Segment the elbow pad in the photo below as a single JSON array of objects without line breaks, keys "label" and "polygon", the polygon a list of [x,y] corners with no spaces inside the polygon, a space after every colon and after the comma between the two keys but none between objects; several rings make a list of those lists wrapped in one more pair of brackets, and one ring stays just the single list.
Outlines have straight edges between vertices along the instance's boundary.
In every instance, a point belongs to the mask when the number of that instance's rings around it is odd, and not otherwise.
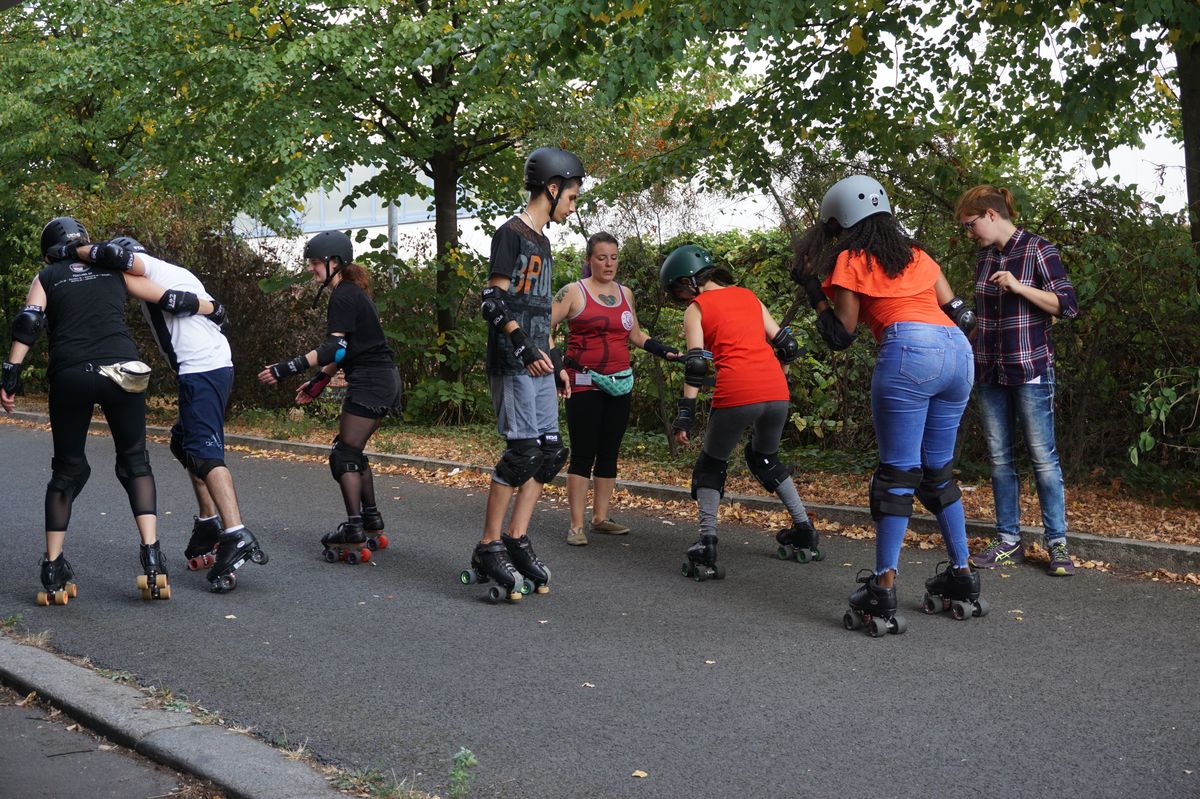
[{"label": "elbow pad", "polygon": [[838,351],[847,349],[851,346],[857,337],[857,330],[852,333],[848,333],[831,308],[826,308],[826,310],[817,316],[816,325],[817,331],[832,350]]},{"label": "elbow pad", "polygon": [[508,315],[505,299],[505,292],[497,286],[489,286],[482,292],[480,312],[482,317],[493,327],[500,329],[512,318]]},{"label": "elbow pad", "polygon": [[708,373],[709,363],[712,358],[712,353],[700,348],[692,348],[687,351],[684,358],[684,378],[685,384],[698,388],[704,386]]},{"label": "elbow pad", "polygon": [[803,354],[803,350],[795,339],[789,327],[782,327],[770,341],[778,360],[785,365],[792,363]]},{"label": "elbow pad", "polygon": [[965,334],[970,335],[977,325],[977,318],[975,313],[962,298],[955,296],[952,300],[940,307],[946,314],[959,328]]},{"label": "elbow pad", "polygon": [[27,305],[14,319],[11,330],[13,340],[31,346],[35,344],[45,325],[45,317],[42,307],[34,305]]},{"label": "elbow pad", "polygon": [[323,343],[316,348],[318,366],[324,366],[330,364],[340,364],[344,358],[348,346],[345,338],[341,336],[329,335]]},{"label": "elbow pad", "polygon": [[191,292],[172,289],[165,291],[156,304],[165,312],[178,316],[190,316],[196,314],[199,310],[199,299],[197,295]]}]

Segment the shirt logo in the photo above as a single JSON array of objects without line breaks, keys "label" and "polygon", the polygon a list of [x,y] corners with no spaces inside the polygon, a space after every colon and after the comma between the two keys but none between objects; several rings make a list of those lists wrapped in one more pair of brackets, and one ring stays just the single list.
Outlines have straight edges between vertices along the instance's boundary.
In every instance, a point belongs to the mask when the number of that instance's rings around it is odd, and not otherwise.
[{"label": "shirt logo", "polygon": [[69,267],[72,272],[76,274],[82,274],[88,271],[89,269],[88,265],[78,262],[74,262]]},{"label": "shirt logo", "polygon": [[622,326],[625,331],[631,331],[633,326],[633,318],[632,313],[628,310],[624,310],[621,316],[621,322]]}]

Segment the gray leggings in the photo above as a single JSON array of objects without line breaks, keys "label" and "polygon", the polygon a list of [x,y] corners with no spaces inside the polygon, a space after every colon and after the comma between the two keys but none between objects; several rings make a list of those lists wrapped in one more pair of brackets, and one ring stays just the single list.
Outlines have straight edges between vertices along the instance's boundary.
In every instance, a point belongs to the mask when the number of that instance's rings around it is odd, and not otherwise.
[{"label": "gray leggings", "polygon": [[[752,426],[751,445],[757,451],[768,455],[778,452],[783,429],[788,417],[789,405],[788,401],[772,401],[739,406],[713,409],[710,414],[702,451],[710,457],[727,462],[746,429]],[[700,488],[696,491],[701,535],[715,535],[720,494],[716,489]],[[792,480],[789,476],[776,489],[776,494],[785,505],[794,523],[807,522],[807,513]]]}]

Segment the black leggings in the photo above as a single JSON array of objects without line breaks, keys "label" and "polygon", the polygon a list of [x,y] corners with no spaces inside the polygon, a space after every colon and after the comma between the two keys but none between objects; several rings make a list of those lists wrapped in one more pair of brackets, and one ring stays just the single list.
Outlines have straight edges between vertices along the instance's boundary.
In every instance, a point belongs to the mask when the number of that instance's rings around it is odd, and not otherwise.
[{"label": "black leggings", "polygon": [[135,517],[156,514],[156,489],[146,449],[145,394],[127,392],[93,368],[93,364],[83,364],[62,369],[54,374],[49,385],[49,407],[53,444],[52,476],[45,494],[45,524],[48,531],[66,531],[70,520],[73,501],[88,480],[90,469],[85,454],[88,431],[95,405],[100,404],[110,428],[116,452],[116,473],[128,496],[131,510]]},{"label": "black leggings", "polygon": [[[360,471],[346,471],[338,480],[348,517],[361,517],[363,507],[372,508],[377,507],[372,473],[369,463]],[[365,448],[367,442],[379,427],[382,419],[358,415],[344,407],[339,420],[338,439],[347,447],[361,451]]]},{"label": "black leggings", "polygon": [[617,463],[620,446],[629,420],[632,394],[612,396],[598,389],[574,393],[566,402],[566,410],[571,450],[571,455],[568,473],[590,478],[593,474],[601,478],[615,478],[617,474]]}]

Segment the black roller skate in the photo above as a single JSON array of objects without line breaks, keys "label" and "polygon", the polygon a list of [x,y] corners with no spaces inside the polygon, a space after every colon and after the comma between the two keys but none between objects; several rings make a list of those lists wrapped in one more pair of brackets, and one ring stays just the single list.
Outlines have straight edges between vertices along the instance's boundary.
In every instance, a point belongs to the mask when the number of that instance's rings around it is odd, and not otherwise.
[{"label": "black roller skate", "polygon": [[922,604],[923,612],[930,614],[950,610],[955,619],[962,620],[969,618],[986,616],[991,608],[986,600],[980,598],[981,582],[978,572],[973,571],[963,574],[952,568],[946,561],[939,563],[934,577],[926,580],[925,584],[926,590]]},{"label": "black roller skate", "polygon": [[682,567],[682,574],[698,581],[704,581],[708,579],[722,580],[725,575],[724,568],[716,564],[717,553],[716,548],[718,540],[717,535],[702,535],[698,541],[689,547],[686,553],[688,560]]},{"label": "black roller skate", "polygon": [[220,535],[215,556],[215,563],[206,576],[211,585],[211,591],[218,593],[224,593],[234,590],[237,585],[236,571],[249,560],[259,565],[265,565],[269,559],[267,554],[261,548],[256,538],[246,527],[237,530],[224,532]]},{"label": "black roller skate", "polygon": [[883,588],[878,585],[876,575],[870,570],[862,570],[856,580],[862,585],[849,596],[849,609],[843,617],[843,624],[847,630],[856,630],[865,626],[872,637],[879,637],[889,633],[898,635],[906,632],[907,624],[905,617],[896,615],[897,601],[895,588]]},{"label": "black roller skate", "polygon": [[549,568],[538,559],[532,548],[530,540],[528,535],[517,538],[502,535],[501,539],[512,563],[519,572],[533,584],[535,593],[544,594],[549,592],[548,584],[551,574]]},{"label": "black roller skate", "polygon": [[482,584],[493,580],[498,584],[489,588],[488,599],[494,603],[505,597],[510,603],[519,601],[523,595],[530,593],[533,589],[533,584],[522,576],[510,559],[505,545],[500,541],[481,543],[475,547],[471,560],[471,568],[460,573],[460,582],[465,585],[477,583]]},{"label": "black roller skate", "polygon": [[810,515],[808,520],[794,524],[778,532],[776,538],[779,545],[777,552],[778,558],[782,560],[794,560],[800,563],[824,560],[824,555],[819,548],[819,535],[812,524]]},{"label": "black roller skate", "polygon": [[36,598],[37,604],[42,606],[57,605],[66,605],[69,599],[77,597],[77,586],[71,581],[74,576],[73,569],[61,552],[57,559],[51,560],[45,557],[41,560],[41,581],[45,590],[37,593]]},{"label": "black roller skate", "polygon": [[384,531],[384,520],[377,507],[362,507],[363,528],[367,535],[366,543],[369,550],[374,551],[388,548],[389,540]]},{"label": "black roller skate", "polygon": [[351,565],[369,562],[373,557],[362,523],[348,520],[339,524],[335,531],[322,537],[321,542],[324,547],[323,556],[328,563],[343,561]]},{"label": "black roller skate", "polygon": [[194,571],[211,567],[215,560],[214,554],[218,543],[218,538],[223,531],[218,517],[202,520],[194,515],[194,524],[192,534],[184,553],[187,560],[187,569]]},{"label": "black roller skate", "polygon": [[171,596],[171,590],[168,584],[168,570],[158,542],[150,544],[141,544],[140,549],[140,562],[145,573],[137,577],[136,584],[143,600],[150,600],[154,599],[169,600]]}]

